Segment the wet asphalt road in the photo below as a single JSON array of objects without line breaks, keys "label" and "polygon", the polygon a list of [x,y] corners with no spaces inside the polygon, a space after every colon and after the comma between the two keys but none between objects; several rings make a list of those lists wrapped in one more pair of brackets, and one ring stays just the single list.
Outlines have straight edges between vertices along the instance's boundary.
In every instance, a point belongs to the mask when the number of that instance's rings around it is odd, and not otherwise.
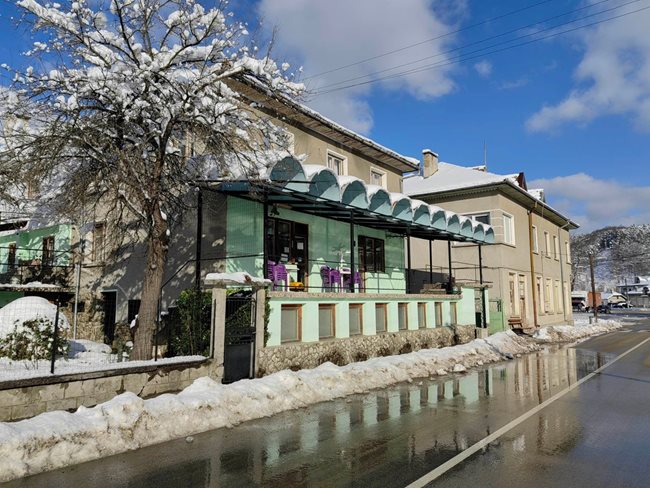
[{"label": "wet asphalt road", "polygon": [[[650,337],[650,318],[625,330],[585,341],[576,347],[555,348],[452,378],[424,380],[253,421],[232,429],[224,429],[197,435],[191,443],[180,440],[8,483],[12,487],[134,487],[343,486],[401,487],[413,482],[466,449],[636,345]],[[442,475],[428,486],[587,486],[591,487],[650,486],[650,340]]]}]

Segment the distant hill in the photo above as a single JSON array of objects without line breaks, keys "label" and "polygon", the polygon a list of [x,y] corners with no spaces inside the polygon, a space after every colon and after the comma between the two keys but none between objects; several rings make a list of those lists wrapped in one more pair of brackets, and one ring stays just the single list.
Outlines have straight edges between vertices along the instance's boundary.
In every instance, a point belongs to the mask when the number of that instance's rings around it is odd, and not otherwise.
[{"label": "distant hill", "polygon": [[590,288],[589,267],[589,253],[593,252],[595,256],[595,278],[597,289],[601,291],[611,291],[617,283],[621,283],[626,279],[631,282],[634,276],[650,276],[650,225],[645,224],[626,227],[608,227],[585,234],[571,236],[572,278],[573,289],[585,290]]}]

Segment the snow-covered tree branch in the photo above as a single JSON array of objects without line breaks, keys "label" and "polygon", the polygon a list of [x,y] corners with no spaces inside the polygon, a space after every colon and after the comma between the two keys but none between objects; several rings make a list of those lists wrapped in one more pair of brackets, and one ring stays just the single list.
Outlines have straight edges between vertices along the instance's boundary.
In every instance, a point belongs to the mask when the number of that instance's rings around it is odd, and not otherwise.
[{"label": "snow-covered tree branch", "polygon": [[251,173],[264,152],[283,148],[286,134],[249,105],[226,82],[233,77],[244,77],[267,90],[269,94],[298,95],[301,89],[269,56],[256,57],[257,49],[251,45],[245,26],[235,21],[223,7],[206,8],[194,0],[116,0],[101,2],[82,0],[60,4],[23,0],[16,2],[25,12],[24,22],[31,22],[40,39],[26,55],[45,60],[36,66],[56,66],[51,69],[28,68],[14,74],[13,97],[7,97],[5,110],[26,121],[29,128],[13,134],[12,144],[5,144],[1,155],[3,168],[19,161],[24,171],[57,182],[56,205],[73,210],[86,201],[106,213],[106,222],[124,237],[136,236],[146,244],[147,257],[134,358],[149,358],[171,228],[175,220],[182,218],[186,193],[194,181],[203,177],[210,166],[222,172],[234,170],[227,165],[238,164],[237,172]]}]

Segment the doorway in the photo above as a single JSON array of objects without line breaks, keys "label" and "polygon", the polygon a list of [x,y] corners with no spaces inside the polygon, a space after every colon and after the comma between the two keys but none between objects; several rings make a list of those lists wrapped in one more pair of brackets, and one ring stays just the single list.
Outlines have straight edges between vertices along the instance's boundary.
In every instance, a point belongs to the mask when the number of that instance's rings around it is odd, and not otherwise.
[{"label": "doorway", "polygon": [[519,284],[518,288],[519,296],[519,309],[521,321],[525,326],[526,321],[526,277],[523,275],[519,275]]},{"label": "doorway", "polygon": [[117,299],[117,291],[106,291],[102,293],[102,299],[104,318],[103,324],[104,338],[104,342],[109,345],[112,344],[115,336],[116,311]]}]

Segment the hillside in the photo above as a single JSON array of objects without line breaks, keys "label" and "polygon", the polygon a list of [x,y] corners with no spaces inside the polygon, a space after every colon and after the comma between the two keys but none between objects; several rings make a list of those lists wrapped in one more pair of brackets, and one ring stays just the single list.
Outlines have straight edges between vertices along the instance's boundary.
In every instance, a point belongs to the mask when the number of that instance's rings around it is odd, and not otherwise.
[{"label": "hillside", "polygon": [[572,236],[571,240],[572,268],[572,277],[573,289],[586,289],[590,288],[589,271],[589,253],[593,252],[595,256],[595,275],[597,288],[601,291],[611,291],[615,285],[625,280],[632,281],[634,276],[650,276],[650,225],[644,224],[625,227],[608,227],[594,231],[590,233]]}]

